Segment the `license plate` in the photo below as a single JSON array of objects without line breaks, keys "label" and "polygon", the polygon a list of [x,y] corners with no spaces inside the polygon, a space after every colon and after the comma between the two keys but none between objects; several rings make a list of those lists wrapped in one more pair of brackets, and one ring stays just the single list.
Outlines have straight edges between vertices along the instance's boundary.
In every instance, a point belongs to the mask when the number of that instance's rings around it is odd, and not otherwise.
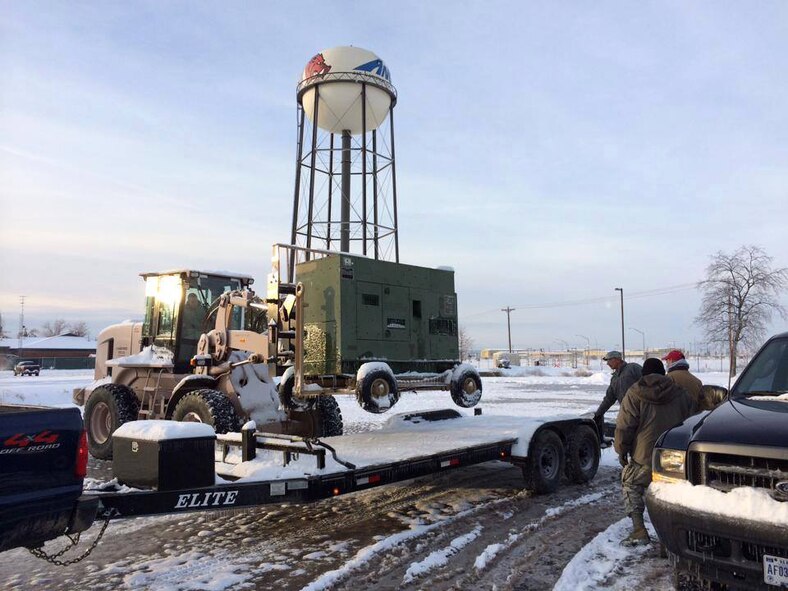
[{"label": "license plate", "polygon": [[788,587],[788,558],[766,555],[763,556],[764,574],[764,582],[769,585],[782,586]]}]

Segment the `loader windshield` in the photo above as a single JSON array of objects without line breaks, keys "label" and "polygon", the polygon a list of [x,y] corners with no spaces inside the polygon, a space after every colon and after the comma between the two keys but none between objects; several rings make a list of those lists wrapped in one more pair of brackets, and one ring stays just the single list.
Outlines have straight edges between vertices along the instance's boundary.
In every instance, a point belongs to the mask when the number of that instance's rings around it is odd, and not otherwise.
[{"label": "loader windshield", "polygon": [[[175,372],[182,373],[190,371],[189,362],[196,352],[200,336],[213,328],[207,320],[211,307],[223,293],[244,288],[245,281],[241,279],[191,271],[146,276],[146,313],[143,328],[143,336],[150,343],[169,349],[175,355]],[[229,328],[236,329],[243,325],[243,310],[233,310]]]}]

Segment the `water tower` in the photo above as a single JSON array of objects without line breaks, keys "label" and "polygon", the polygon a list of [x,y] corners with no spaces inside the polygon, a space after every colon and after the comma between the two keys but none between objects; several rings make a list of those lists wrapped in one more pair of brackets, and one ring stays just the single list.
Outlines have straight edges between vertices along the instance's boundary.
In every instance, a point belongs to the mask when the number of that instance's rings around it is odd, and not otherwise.
[{"label": "water tower", "polygon": [[[307,63],[297,88],[298,118],[298,139],[291,244],[317,250],[329,250],[360,254],[378,259],[399,262],[393,110],[397,96],[385,63],[372,52],[356,47],[343,46],[325,50],[316,55]],[[299,255],[299,260],[308,260],[315,255],[307,250]],[[291,258],[289,268],[291,277],[295,260]]]}]

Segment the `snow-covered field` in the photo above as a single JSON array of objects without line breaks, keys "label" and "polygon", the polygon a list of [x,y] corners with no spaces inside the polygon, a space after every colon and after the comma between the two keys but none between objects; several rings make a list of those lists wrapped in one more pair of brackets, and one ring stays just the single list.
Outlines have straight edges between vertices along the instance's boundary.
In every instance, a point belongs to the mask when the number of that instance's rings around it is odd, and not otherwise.
[{"label": "snow-covered field", "polygon": [[[8,589],[242,589],[458,589],[462,588],[541,589],[670,589],[669,568],[653,548],[627,549],[618,544],[628,532],[628,521],[622,521],[617,461],[611,450],[605,450],[598,477],[587,486],[566,486],[552,495],[534,497],[521,490],[520,471],[508,464],[496,462],[341,497],[306,506],[272,506],[251,510],[157,517],[112,523],[97,550],[84,562],[65,568],[51,566],[19,549],[6,553],[0,563],[0,578]],[[607,371],[575,376],[573,370],[549,368],[513,368],[502,377],[484,378],[484,394],[480,404],[485,416],[536,417],[585,413],[596,409],[610,378]],[[92,381],[91,371],[43,371],[40,377],[13,377],[10,372],[0,372],[0,402],[71,406],[71,390]],[[390,417],[363,412],[351,397],[338,397],[347,433],[375,433]],[[402,412],[453,407],[448,392],[404,393],[394,412]],[[703,382],[727,385],[727,377],[720,373],[703,373]],[[55,550],[60,542],[51,542],[47,549]]]}]

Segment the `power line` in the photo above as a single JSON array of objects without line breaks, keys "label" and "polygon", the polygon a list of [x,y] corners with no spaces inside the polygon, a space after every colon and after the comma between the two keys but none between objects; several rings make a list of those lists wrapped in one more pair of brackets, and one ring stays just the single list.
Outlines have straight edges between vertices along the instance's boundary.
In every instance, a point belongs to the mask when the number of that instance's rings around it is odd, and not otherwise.
[{"label": "power line", "polygon": [[[697,288],[698,282],[679,284],[677,285],[632,292],[627,294],[627,299],[637,299],[667,295]],[[517,308],[533,310],[536,309],[545,309],[578,306],[610,301],[613,296],[601,296],[597,297],[533,305],[518,305]],[[462,316],[465,319],[493,313],[504,309],[490,309]]]}]

